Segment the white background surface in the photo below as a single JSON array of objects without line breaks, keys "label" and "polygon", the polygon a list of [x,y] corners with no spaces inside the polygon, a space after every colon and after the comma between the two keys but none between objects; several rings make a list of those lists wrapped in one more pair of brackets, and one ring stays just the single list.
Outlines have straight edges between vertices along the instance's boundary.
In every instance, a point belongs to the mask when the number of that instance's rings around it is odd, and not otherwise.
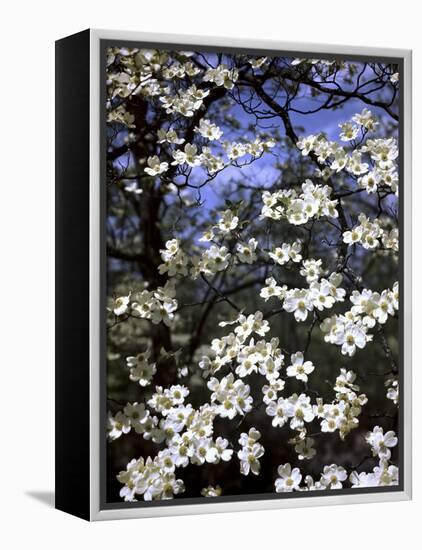
[{"label": "white background surface", "polygon": [[[375,1],[355,0],[351,2],[320,0],[283,1],[173,0],[148,1],[118,0],[56,2],[11,0],[2,4],[0,114],[1,161],[0,202],[1,363],[0,402],[2,414],[0,463],[0,544],[4,549],[25,548],[82,548],[115,549],[120,547],[189,548],[292,548],[332,549],[371,548],[395,549],[420,532],[422,512],[422,487],[419,463],[421,454],[421,409],[418,400],[421,379],[418,347],[422,326],[417,314],[421,306],[418,284],[420,277],[420,214],[421,194],[418,168],[421,155],[421,30],[416,1]],[[414,268],[414,463],[414,501],[410,502],[302,509],[89,524],[54,510],[50,505],[54,483],[54,235],[54,40],[88,27],[157,32],[168,32],[405,48],[414,49],[414,219]]]}]

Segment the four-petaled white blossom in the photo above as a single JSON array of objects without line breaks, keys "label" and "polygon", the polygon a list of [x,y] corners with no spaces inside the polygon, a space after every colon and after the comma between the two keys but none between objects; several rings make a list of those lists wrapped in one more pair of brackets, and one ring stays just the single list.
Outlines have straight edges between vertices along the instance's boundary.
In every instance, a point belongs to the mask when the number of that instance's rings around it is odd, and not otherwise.
[{"label": "four-petaled white blossom", "polygon": [[238,243],[236,247],[237,249],[237,257],[239,261],[244,263],[251,264],[258,258],[255,252],[258,245],[257,239],[252,238],[246,243]]},{"label": "four-petaled white blossom", "polygon": [[304,382],[308,382],[308,375],[313,371],[315,367],[311,361],[304,361],[304,357],[302,352],[297,352],[291,356],[291,365],[287,367],[286,373],[288,377],[293,377]]},{"label": "four-petaled white blossom", "polygon": [[398,441],[394,431],[388,431],[384,434],[383,427],[375,426],[372,431],[367,434],[366,439],[367,443],[371,446],[374,456],[378,456],[380,459],[389,460],[391,457],[391,449],[397,445]]},{"label": "four-petaled white blossom", "polygon": [[277,472],[279,477],[275,481],[275,491],[278,493],[286,492],[290,492],[299,490],[299,485],[302,479],[302,476],[299,468],[293,468],[292,470],[290,463],[279,465]]},{"label": "four-petaled white blossom", "polygon": [[121,296],[115,299],[112,308],[113,313],[117,316],[118,316],[122,315],[128,311],[129,304],[130,300],[130,294],[126,296]]},{"label": "four-petaled white blossom", "polygon": [[341,489],[343,485],[341,483],[347,479],[347,474],[346,470],[342,467],[335,464],[331,464],[324,467],[323,472],[321,478],[321,484],[325,487],[331,489]]},{"label": "four-petaled white blossom", "polygon": [[158,156],[154,155],[156,156],[150,157],[148,158],[147,163],[148,167],[146,169],[145,167],[145,172],[151,176],[155,176],[164,173],[168,170],[168,163],[166,162],[161,162]]},{"label": "four-petaled white blossom", "polygon": [[201,119],[198,127],[195,128],[195,132],[197,132],[203,137],[209,140],[219,140],[223,134],[222,130],[215,124],[208,119]]}]

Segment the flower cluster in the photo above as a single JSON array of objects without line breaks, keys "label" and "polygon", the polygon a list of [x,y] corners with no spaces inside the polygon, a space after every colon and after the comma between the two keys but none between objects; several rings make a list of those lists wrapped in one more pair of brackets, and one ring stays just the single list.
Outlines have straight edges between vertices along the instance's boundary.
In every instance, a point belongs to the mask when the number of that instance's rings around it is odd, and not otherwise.
[{"label": "flower cluster", "polygon": [[118,481],[125,485],[120,492],[120,496],[126,501],[136,501],[138,495],[142,495],[145,501],[172,499],[174,495],[184,492],[185,488],[183,481],[177,478],[174,472],[165,463],[165,458],[159,455],[153,459],[149,457],[145,460],[141,457],[137,459],[133,459],[127,466],[126,470],[119,473],[117,477]]},{"label": "flower cluster", "polygon": [[201,165],[201,157],[197,154],[198,150],[196,145],[188,143],[186,143],[183,149],[173,150],[172,155],[174,159],[171,164],[175,166],[180,165],[186,164],[191,167],[195,167]]},{"label": "flower cluster", "polygon": [[361,132],[370,131],[376,130],[375,129],[378,124],[378,121],[376,116],[372,114],[370,110],[366,108],[364,108],[361,113],[357,113],[352,117],[351,121],[348,121],[338,124],[342,131],[340,134],[340,139],[343,141],[351,141],[356,139]]},{"label": "flower cluster", "polygon": [[219,213],[219,218],[216,224],[211,226],[199,239],[200,242],[208,242],[212,241],[217,238],[223,239],[228,236],[239,227],[239,216],[231,209],[227,209]]},{"label": "flower cluster", "polygon": [[373,164],[373,168],[363,177],[358,179],[359,186],[365,188],[368,193],[373,193],[380,187],[390,188],[397,196],[398,192],[398,170],[397,166],[398,152],[398,148],[397,141],[393,138],[387,139],[377,139],[367,140],[361,151],[368,154]]},{"label": "flower cluster", "polygon": [[205,250],[200,258],[195,257],[192,261],[193,263],[192,274],[195,278],[199,273],[203,273],[207,275],[211,275],[227,269],[232,256],[227,247],[223,246],[212,245],[210,248]]},{"label": "flower cluster", "polygon": [[143,434],[146,430],[149,424],[150,415],[149,411],[145,408],[145,404],[136,402],[132,403],[128,403],[122,411],[117,412],[114,416],[109,413],[108,420],[108,435],[110,440],[118,439],[122,434],[126,434],[130,432],[132,428],[139,434]]},{"label": "flower cluster", "polygon": [[347,471],[341,466],[334,464],[324,466],[319,481],[314,482],[313,478],[309,474],[305,478],[305,485],[300,486],[303,477],[298,467],[292,469],[290,462],[279,466],[277,471],[279,476],[275,481],[275,491],[278,493],[297,491],[327,490],[340,489],[343,487],[343,483],[347,478]]},{"label": "flower cluster", "polygon": [[144,290],[133,295],[131,307],[134,314],[142,318],[151,320],[153,324],[158,324],[162,322],[168,326],[170,326],[174,318],[175,312],[178,306],[178,302],[175,298],[176,293],[174,280],[170,279],[163,287],[159,287],[154,291]]},{"label": "flower cluster", "polygon": [[[312,153],[319,163],[326,166],[329,175],[340,172],[344,170],[356,179],[357,186],[366,190],[368,194],[374,193],[380,188],[389,189],[396,194],[398,193],[398,174],[397,167],[398,149],[397,142],[394,138],[382,139],[368,139],[362,146],[357,147],[355,142],[360,135],[363,139],[367,132],[374,131],[378,124],[377,118],[365,107],[362,112],[354,115],[351,120],[340,124],[341,131],[340,138],[343,142],[351,142],[355,145],[350,153],[342,146],[336,142],[328,140],[324,134],[309,135],[299,140],[296,145],[304,157]],[[364,154],[368,162],[363,159]]]},{"label": "flower cluster", "polygon": [[176,479],[175,472],[176,468],[184,468],[190,464],[200,466],[206,463],[217,464],[221,461],[226,462],[231,460],[233,452],[227,439],[220,437],[213,439],[213,420],[217,414],[212,405],[206,404],[196,410],[189,404],[183,403],[189,392],[185,386],[176,385],[166,389],[158,386],[147,404],[162,417],[160,421],[157,416],[151,416],[149,411],[142,408],[136,403],[127,405],[123,412],[119,412],[115,417],[110,416],[110,439],[115,439],[123,433],[128,433],[132,427],[146,439],[150,439],[158,444],[165,443],[165,447],[153,458],[133,460],[127,465],[127,469],[119,473],[118,480],[125,485],[119,495],[126,500],[136,500],[136,495],[142,495],[145,500],[173,498],[174,494],[184,491],[183,481]]},{"label": "flower cluster", "polygon": [[164,78],[170,80],[178,79],[182,79],[186,76],[192,77],[197,75],[202,71],[191,62],[181,63],[177,62],[173,62],[170,66],[164,67],[162,73]]},{"label": "flower cluster", "polygon": [[271,253],[269,251],[269,257],[276,263],[280,265],[284,265],[290,261],[298,263],[303,259],[300,253],[302,245],[301,241],[296,241],[291,244],[284,243],[279,247],[274,248]]},{"label": "flower cluster", "polygon": [[258,443],[258,440],[262,437],[259,431],[252,427],[248,433],[241,433],[239,440],[241,447],[237,454],[240,462],[240,473],[247,476],[250,472],[255,475],[259,475],[260,471],[260,464],[259,460],[264,454],[265,450],[262,444]]},{"label": "flower cluster", "polygon": [[228,157],[231,161],[235,161],[239,158],[244,156],[248,154],[254,157],[258,157],[275,146],[275,142],[272,140],[261,140],[260,138],[256,138],[252,143],[247,142],[243,143],[239,142],[224,142],[223,145],[226,151]]},{"label": "flower cluster", "polygon": [[373,456],[379,459],[378,465],[374,467],[373,471],[369,473],[363,472],[359,473],[355,471],[351,473],[349,478],[353,488],[365,487],[398,485],[398,467],[390,463],[391,455],[391,449],[397,445],[398,440],[394,431],[388,431],[384,434],[383,428],[376,426],[366,436],[366,441],[371,447]]},{"label": "flower cluster", "polygon": [[130,372],[129,378],[133,381],[137,382],[144,387],[150,384],[152,379],[156,372],[156,363],[149,363],[148,358],[149,360],[151,353],[149,349],[145,352],[141,353],[136,356],[130,356],[126,358],[127,366],[129,368]]},{"label": "flower cluster", "polygon": [[205,82],[211,82],[218,86],[223,86],[227,89],[232,89],[238,78],[238,73],[237,69],[229,69],[226,65],[222,64],[215,68],[211,68],[206,71],[203,78]]},{"label": "flower cluster", "polygon": [[163,108],[167,114],[176,113],[185,117],[189,118],[194,116],[195,111],[199,110],[201,107],[205,98],[209,95],[210,91],[198,88],[194,84],[185,90],[181,89],[178,89],[175,96],[165,95],[159,98]]},{"label": "flower cluster", "polygon": [[134,123],[135,119],[134,115],[128,112],[123,105],[121,105],[110,111],[109,110],[107,118],[107,122],[111,123],[111,122],[120,124],[125,126],[129,128],[135,128]]},{"label": "flower cluster", "polygon": [[353,303],[352,309],[343,314],[334,316],[324,319],[320,326],[324,334],[324,341],[341,346],[341,354],[352,356],[356,353],[357,348],[362,349],[373,339],[373,335],[368,333],[368,329],[374,327],[376,323],[385,324],[389,316],[394,316],[399,307],[398,298],[398,284],[396,281],[392,290],[386,289],[379,294],[368,289],[364,289],[360,292],[354,290],[349,300]]},{"label": "flower cluster", "polygon": [[315,185],[312,181],[308,179],[302,185],[302,193],[298,194],[294,189],[280,190],[273,193],[266,191],[263,193],[262,198],[264,205],[261,212],[261,218],[270,218],[275,220],[286,219],[291,225],[302,225],[314,218],[319,218],[323,216],[334,218],[338,218],[338,213],[336,208],[338,201],[329,198],[333,190],[328,186]]},{"label": "flower cluster", "polygon": [[[113,51],[109,53],[107,61],[108,67],[108,75],[107,84],[109,93],[111,98],[125,98],[132,96],[139,95],[145,97],[153,97],[164,93],[165,89],[154,76],[154,69],[161,66],[162,54],[156,50],[141,50],[137,49],[113,48]],[[113,70],[113,66],[117,60],[124,70]]]},{"label": "flower cluster", "polygon": [[348,480],[353,488],[385,486],[398,485],[398,468],[387,461],[380,461],[379,465],[375,467],[371,473],[351,471],[349,477],[345,468],[336,464],[325,465],[318,481],[316,481],[309,475],[305,476],[303,485],[300,485],[303,477],[298,467],[292,468],[290,463],[282,464],[277,469],[278,476],[275,481],[275,492],[280,493],[298,491],[310,491],[333,490],[341,489]]},{"label": "flower cluster", "polygon": [[309,288],[291,289],[284,292],[283,299],[283,307],[286,312],[293,313],[295,318],[298,322],[306,320],[309,313],[316,309],[320,311],[332,308],[336,302],[343,302],[346,292],[340,285],[342,281],[342,275],[338,273],[332,273],[328,279],[323,279],[311,283]]},{"label": "flower cluster", "polygon": [[399,479],[399,472],[398,467],[386,461],[380,460],[378,466],[373,467],[373,471],[368,473],[364,472],[359,473],[355,471],[351,472],[349,479],[353,488],[388,486],[393,486],[398,485]]},{"label": "flower cluster", "polygon": [[380,244],[380,239],[383,234],[383,230],[378,219],[370,220],[365,214],[361,213],[358,218],[359,222],[352,230],[345,231],[343,235],[343,241],[350,245],[359,243],[366,249],[372,249],[377,248]]},{"label": "flower cluster", "polygon": [[266,301],[272,297],[276,297],[283,302],[283,307],[285,311],[294,314],[296,321],[304,321],[308,318],[308,313],[316,309],[320,311],[327,309],[332,308],[335,303],[344,301],[345,290],[339,286],[342,280],[342,276],[336,273],[332,273],[329,278],[311,282],[310,287],[298,289],[288,289],[286,285],[278,286],[277,282],[273,277],[267,278],[265,282],[267,286],[261,289],[260,296]]},{"label": "flower cluster", "polygon": [[161,144],[166,143],[173,144],[177,144],[179,145],[184,143],[186,139],[182,138],[179,138],[175,130],[171,129],[167,130],[160,128],[157,132],[157,143]]},{"label": "flower cluster", "polygon": [[[164,286],[152,291],[145,289],[138,292],[130,292],[125,296],[120,296],[116,298],[108,309],[117,317],[125,316],[132,316],[151,320],[154,325],[163,322],[169,327],[174,319],[178,304],[175,298],[176,293],[174,279],[169,279]],[[162,273],[168,271],[174,274],[179,273],[185,273],[181,264],[185,263],[185,259],[179,264],[182,257],[182,253],[175,259],[172,255],[173,248],[178,245],[174,242],[168,241],[168,248],[162,253],[170,265],[163,264],[159,267]],[[173,256],[178,256],[176,251]]]},{"label": "flower cluster", "polygon": [[[233,452],[227,439],[220,437],[213,439],[213,421],[216,416],[231,419],[238,414],[244,415],[251,410],[253,404],[249,386],[230,372],[220,380],[214,377],[209,380],[208,387],[211,391],[210,404],[204,404],[197,410],[184,402],[190,391],[185,386],[175,385],[167,389],[157,386],[147,405],[163,418],[153,417],[143,404],[128,403],[124,410],[109,418],[109,437],[113,440],[133,429],[145,438],[167,445],[156,457],[131,461],[118,478],[124,485],[120,495],[127,500],[136,500],[136,495],[142,495],[145,500],[170,498],[184,490],[183,482],[175,476],[175,469],[185,467],[189,464],[214,464],[231,460]],[[318,418],[321,423],[321,432],[338,432],[342,439],[358,425],[358,418],[367,399],[364,394],[358,395],[359,387],[355,384],[356,374],[343,368],[333,384],[337,399],[327,404],[319,397],[314,405],[306,394],[294,394],[287,398],[277,397],[284,387],[284,381],[278,377],[283,358],[275,338],[269,344],[263,340],[256,343],[250,336],[253,332],[266,332],[266,323],[259,314],[247,317],[240,315],[235,321],[221,324],[236,324],[235,331],[225,337],[212,341],[212,347],[220,365],[237,362],[236,374],[244,376],[259,372],[269,380],[262,390],[267,415],[273,418],[272,423],[275,428],[287,424],[299,434],[288,441],[293,444],[299,460],[310,460],[316,453],[315,440],[307,435],[307,424]],[[381,463],[369,474],[351,472],[349,481],[353,486],[397,484],[397,469],[388,463],[391,457],[390,449],[398,443],[393,431],[384,434],[382,428],[376,427],[366,438]],[[279,466],[275,487],[276,492],[339,489],[347,478],[345,469],[334,464],[324,466],[319,482],[306,475],[305,485],[301,486],[302,477],[299,468],[291,468],[290,463]],[[242,475],[260,474],[260,459],[264,453],[264,447],[258,441],[262,435],[253,426],[248,433],[242,433],[239,439],[240,449],[237,454]],[[291,355],[291,365],[287,367],[287,376],[293,376],[306,383],[307,377],[315,368],[310,361],[305,361],[302,352]],[[211,486],[203,490],[203,496],[218,496],[222,491]],[[278,368],[262,372],[257,365],[270,361]],[[203,367],[213,370],[212,361],[203,360]],[[136,359],[143,363],[150,357],[147,352]],[[128,358],[128,363],[133,364],[134,358]]]},{"label": "flower cluster", "polygon": [[[199,363],[200,368],[204,370],[204,377],[214,374],[225,366],[230,366],[235,369],[236,374],[241,378],[257,372],[266,377],[269,382],[279,377],[279,372],[285,358],[278,346],[280,341],[276,338],[272,338],[270,342],[248,338],[254,333],[264,337],[269,330],[269,323],[262,318],[262,313],[258,312],[247,317],[240,315],[232,324],[238,324],[234,331],[219,339],[214,339],[211,344],[212,358],[208,356],[203,356]],[[222,322],[220,326],[225,326],[230,323]]]},{"label": "flower cluster", "polygon": [[352,356],[356,353],[357,348],[363,349],[367,343],[372,341],[373,336],[367,333],[368,328],[363,322],[360,316],[356,316],[349,312],[344,315],[337,315],[324,319],[320,326],[321,330],[324,334],[324,341],[341,346],[341,354]]},{"label": "flower cluster", "polygon": [[301,431],[305,429],[305,424],[313,421],[315,417],[314,411],[310,401],[310,397],[303,393],[299,395],[296,393],[287,398],[280,397],[277,401],[270,401],[266,408],[266,414],[271,417],[273,417],[272,424],[275,427],[282,427],[289,422],[290,428],[293,430],[297,430]]},{"label": "flower cluster", "polygon": [[201,153],[199,157],[200,164],[206,169],[211,176],[222,170],[226,165],[222,157],[213,153],[210,147],[202,147]]},{"label": "flower cluster", "polygon": [[253,398],[250,395],[250,386],[246,384],[240,379],[235,379],[232,372],[220,380],[214,377],[208,381],[208,388],[212,391],[211,398],[211,403],[217,403],[215,410],[216,414],[223,418],[233,419],[238,414],[243,415],[252,409]]},{"label": "flower cluster", "polygon": [[310,284],[316,281],[320,278],[321,273],[322,259],[316,259],[310,258],[312,259],[307,259],[302,261],[302,267],[299,274],[306,278],[306,283]]},{"label": "flower cluster", "polygon": [[386,289],[379,293],[364,288],[361,292],[357,291],[353,291],[350,300],[353,304],[351,309],[351,313],[356,316],[360,316],[365,326],[371,328],[375,326],[376,322],[384,325],[387,321],[389,316],[394,316],[399,307],[398,296],[398,282],[395,282],[392,289]]},{"label": "flower cluster", "polygon": [[330,403],[324,403],[321,398],[317,398],[317,402],[314,408],[315,416],[321,421],[321,432],[334,432],[338,430],[341,439],[344,439],[351,430],[357,428],[359,424],[358,416],[362,413],[362,407],[366,404],[368,400],[365,394],[358,394],[360,387],[355,384],[356,374],[341,367],[340,373],[335,382],[334,389],[336,392],[336,399]]},{"label": "flower cluster", "polygon": [[160,251],[160,253],[164,263],[159,265],[158,270],[160,274],[168,273],[169,276],[181,275],[186,276],[188,273],[188,256],[180,249],[180,241],[177,239],[173,239],[166,242],[166,248]]},{"label": "flower cluster", "polygon": [[[247,154],[254,158],[258,157],[275,145],[273,141],[269,140],[263,141],[258,138],[252,143],[234,143],[224,142],[223,146],[226,151],[228,157],[228,161],[224,161],[221,155],[217,155],[212,151],[210,147],[203,147],[201,153],[198,149],[197,145],[190,143],[185,143],[183,149],[173,149],[170,154],[173,157],[172,166],[187,166],[192,168],[204,166],[211,175],[234,163],[239,158]],[[219,139],[222,134],[221,130],[207,119],[201,119],[198,127],[194,131],[210,141]],[[169,168],[169,163],[165,161],[161,161],[157,155],[147,158],[147,166],[144,170],[149,176],[155,176],[166,173]],[[183,143],[185,139],[178,139],[175,132],[171,131],[160,135],[160,141],[163,143]]]}]

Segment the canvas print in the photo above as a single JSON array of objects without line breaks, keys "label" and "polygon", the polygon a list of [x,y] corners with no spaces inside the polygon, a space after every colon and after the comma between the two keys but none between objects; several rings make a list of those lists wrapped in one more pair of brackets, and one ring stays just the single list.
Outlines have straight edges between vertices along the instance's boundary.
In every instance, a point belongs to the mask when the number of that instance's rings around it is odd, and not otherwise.
[{"label": "canvas print", "polygon": [[400,487],[400,402],[401,350],[399,305],[400,255],[400,66],[391,60],[274,52],[114,43],[103,48],[104,191],[105,195],[104,398],[102,432],[106,457],[102,476],[106,502],[149,507],[160,502],[208,502],[224,499],[284,498],[348,492],[392,491]]}]

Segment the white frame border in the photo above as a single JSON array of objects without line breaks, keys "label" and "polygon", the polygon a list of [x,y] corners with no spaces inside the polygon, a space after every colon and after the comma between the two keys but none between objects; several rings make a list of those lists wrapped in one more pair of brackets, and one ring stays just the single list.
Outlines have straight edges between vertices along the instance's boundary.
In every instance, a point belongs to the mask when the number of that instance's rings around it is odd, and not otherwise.
[{"label": "white frame border", "polygon": [[[412,95],[412,50],[303,43],[218,37],[90,29],[90,520],[106,520],[245,511],[272,509],[410,500],[412,496],[412,403],[411,345],[412,341],[412,290],[411,233],[412,121],[411,99]],[[100,406],[100,377],[99,373],[100,355],[100,322],[98,308],[100,301],[100,168],[100,106],[98,101],[100,81],[100,43],[101,39],[113,40],[166,43],[241,48],[304,52],[316,51],[328,54],[361,55],[402,58],[404,62],[404,74],[400,75],[405,94],[403,104],[403,134],[407,147],[403,152],[403,176],[405,188],[403,212],[403,230],[401,250],[404,255],[404,273],[402,285],[406,287],[404,295],[404,332],[403,336],[404,360],[403,370],[404,388],[400,388],[403,401],[403,434],[404,463],[400,466],[405,474],[404,490],[387,493],[375,493],[314,496],[308,499],[299,498],[184,504],[145,508],[100,509]]]}]

